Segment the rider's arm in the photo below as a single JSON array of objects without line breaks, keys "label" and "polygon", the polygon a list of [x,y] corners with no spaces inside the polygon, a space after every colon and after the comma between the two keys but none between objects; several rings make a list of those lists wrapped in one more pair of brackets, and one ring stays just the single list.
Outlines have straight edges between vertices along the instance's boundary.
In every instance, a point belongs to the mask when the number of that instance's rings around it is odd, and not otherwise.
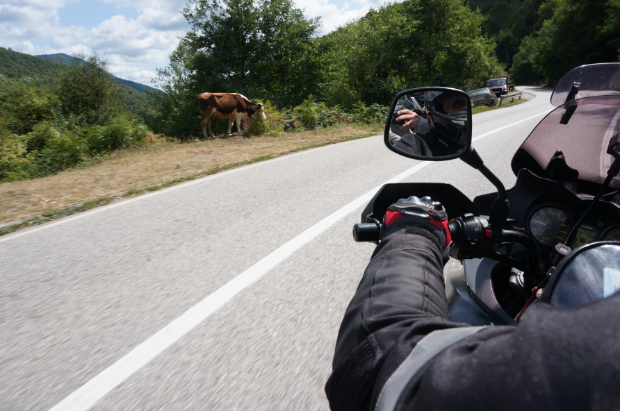
[{"label": "rider's arm", "polygon": [[409,218],[405,218],[390,225],[380,244],[376,249],[354,296],[347,309],[339,332],[333,363],[333,372],[325,387],[332,410],[367,410],[378,394],[385,381],[405,358],[418,341],[432,331],[459,326],[458,324],[450,323],[442,273],[446,259],[443,233]]}]

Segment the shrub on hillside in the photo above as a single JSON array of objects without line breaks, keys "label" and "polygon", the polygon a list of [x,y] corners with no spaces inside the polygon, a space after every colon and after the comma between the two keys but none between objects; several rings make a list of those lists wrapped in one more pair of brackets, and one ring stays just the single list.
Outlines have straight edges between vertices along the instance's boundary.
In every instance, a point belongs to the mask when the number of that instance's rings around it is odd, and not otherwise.
[{"label": "shrub on hillside", "polygon": [[147,127],[136,120],[128,117],[117,97],[116,85],[105,71],[105,64],[95,56],[86,60],[85,65],[71,67],[62,75],[58,84],[47,84],[34,76],[18,80],[0,76],[0,181],[19,180],[38,177],[72,167],[92,157],[104,156],[114,150],[123,148],[143,146],[149,133]]},{"label": "shrub on hillside", "polygon": [[27,152],[27,143],[23,137],[9,132],[6,128],[0,126],[0,181],[5,181],[18,180],[27,178],[28,172],[24,173],[24,169],[29,167],[35,155]]},{"label": "shrub on hillside", "polygon": [[48,140],[44,148],[39,154],[33,164],[36,176],[48,174],[70,168],[78,164],[87,158],[86,142],[82,137],[65,130],[61,133],[52,129],[53,137]]},{"label": "shrub on hillside", "polygon": [[85,133],[88,149],[92,155],[104,154],[118,149],[143,146],[145,143],[145,139],[148,134],[148,129],[144,126],[122,117],[117,117],[110,122],[107,126],[93,126],[86,129]]},{"label": "shrub on hillside", "polygon": [[55,119],[59,102],[57,96],[55,95],[53,87],[44,84],[42,80],[36,77],[28,77],[20,80],[10,79],[4,76],[0,75],[0,115],[5,121],[6,126],[14,133],[19,134],[25,134],[31,132],[37,123],[52,121]]}]

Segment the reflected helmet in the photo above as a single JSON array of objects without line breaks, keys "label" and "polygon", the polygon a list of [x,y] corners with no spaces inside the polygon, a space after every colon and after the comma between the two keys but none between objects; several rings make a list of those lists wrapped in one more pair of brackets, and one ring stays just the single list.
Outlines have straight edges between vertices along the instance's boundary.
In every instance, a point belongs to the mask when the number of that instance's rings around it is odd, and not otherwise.
[{"label": "reflected helmet", "polygon": [[[429,91],[425,93],[425,101],[428,112],[429,125],[441,140],[448,144],[454,144],[463,145],[466,143],[467,129],[467,101],[464,95],[454,93],[439,91]],[[444,110],[444,106],[457,108],[462,107],[464,108],[452,113],[448,113]]]}]

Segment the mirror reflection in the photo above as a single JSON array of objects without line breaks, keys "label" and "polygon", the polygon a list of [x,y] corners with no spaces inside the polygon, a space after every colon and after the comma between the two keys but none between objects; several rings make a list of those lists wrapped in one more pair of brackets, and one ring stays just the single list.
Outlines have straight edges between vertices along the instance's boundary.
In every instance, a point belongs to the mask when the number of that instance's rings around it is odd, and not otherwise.
[{"label": "mirror reflection", "polygon": [[445,91],[422,91],[410,92],[400,97],[390,118],[389,136],[388,142],[396,151],[429,159],[445,157],[454,157],[464,153],[469,146],[467,94],[461,92]]}]

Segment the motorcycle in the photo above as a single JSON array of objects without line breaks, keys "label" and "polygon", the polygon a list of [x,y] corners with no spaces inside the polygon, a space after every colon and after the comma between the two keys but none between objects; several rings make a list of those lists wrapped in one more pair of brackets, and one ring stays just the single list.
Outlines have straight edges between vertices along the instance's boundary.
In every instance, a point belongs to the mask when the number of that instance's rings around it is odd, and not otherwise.
[{"label": "motorcycle", "polygon": [[[479,171],[497,188],[496,192],[480,195],[472,201],[452,185],[443,183],[396,183],[383,186],[364,209],[360,223],[354,226],[353,235],[356,241],[379,242],[385,227],[384,219],[387,208],[401,198],[429,196],[422,201],[433,199],[431,207],[444,207],[448,215],[452,241],[450,255],[463,263],[463,269],[445,274],[446,293],[452,321],[478,325],[516,325],[524,311],[531,304],[540,300],[559,305],[584,305],[620,290],[620,132],[620,63],[603,63],[578,67],[565,74],[553,90],[551,102],[556,108],[544,117],[512,157],[511,167],[517,178],[514,187],[507,189],[485,164],[472,146],[471,100],[463,91],[441,87],[416,88],[397,93],[391,106],[384,136],[385,145],[399,155],[424,161],[443,161],[459,158]],[[431,126],[425,134],[400,129],[398,110],[410,108],[416,102],[416,110]]]}]

